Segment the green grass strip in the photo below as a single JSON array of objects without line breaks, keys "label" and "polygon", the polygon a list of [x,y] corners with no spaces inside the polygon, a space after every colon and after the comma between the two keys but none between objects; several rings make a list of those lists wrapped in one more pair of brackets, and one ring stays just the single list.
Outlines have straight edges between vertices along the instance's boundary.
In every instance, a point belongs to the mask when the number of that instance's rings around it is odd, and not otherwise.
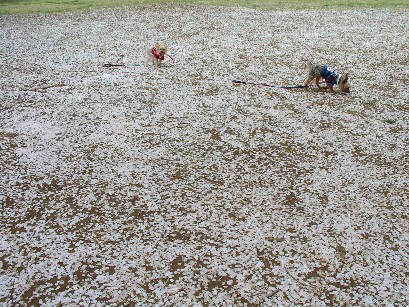
[{"label": "green grass strip", "polygon": [[0,0],[0,14],[21,14],[71,12],[91,9],[106,8],[155,4],[173,4],[231,6],[240,6],[259,9],[275,10],[288,9],[321,9],[344,8],[409,8],[409,1],[405,0],[364,0],[360,1],[344,0],[345,1],[337,0],[188,0],[184,1],[160,0]]}]

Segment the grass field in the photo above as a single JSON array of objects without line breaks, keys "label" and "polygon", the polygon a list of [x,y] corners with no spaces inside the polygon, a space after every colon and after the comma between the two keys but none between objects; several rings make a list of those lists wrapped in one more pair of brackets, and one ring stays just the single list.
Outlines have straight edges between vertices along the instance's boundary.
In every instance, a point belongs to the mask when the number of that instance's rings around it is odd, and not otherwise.
[{"label": "grass field", "polygon": [[185,1],[147,0],[64,0],[60,1],[44,0],[0,0],[0,14],[19,14],[42,13],[70,12],[74,11],[91,9],[106,8],[154,4],[180,4],[203,5],[232,6],[240,6],[273,10],[284,9],[311,9],[334,8],[388,8],[409,7],[409,2],[405,0],[368,0],[358,1],[348,0],[344,1],[334,0],[314,0],[310,1],[286,0],[257,0],[253,1],[245,0],[189,0]]}]

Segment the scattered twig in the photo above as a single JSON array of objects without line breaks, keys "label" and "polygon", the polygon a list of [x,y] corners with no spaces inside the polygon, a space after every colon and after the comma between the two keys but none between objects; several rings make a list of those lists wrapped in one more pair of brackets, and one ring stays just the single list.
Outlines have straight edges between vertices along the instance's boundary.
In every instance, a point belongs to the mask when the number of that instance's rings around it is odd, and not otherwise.
[{"label": "scattered twig", "polygon": [[60,84],[56,84],[42,87],[38,88],[39,89],[44,90],[55,87],[60,87],[67,86],[63,83],[58,83]]},{"label": "scattered twig", "polygon": [[298,283],[304,286],[305,287],[307,287],[310,288],[315,286],[309,285],[301,281],[296,277],[291,274],[288,270],[289,269],[284,268],[288,275],[294,280]]},{"label": "scattered twig", "polygon": [[58,87],[63,87],[67,85],[63,83],[59,83],[57,84],[50,85],[48,86],[38,87],[30,89],[26,89],[25,91],[31,91],[42,92],[46,92],[46,90],[51,88]]},{"label": "scattered twig", "polygon": [[273,292],[269,293],[265,296],[270,297],[271,297],[275,296],[279,291],[280,293],[280,289],[278,289]]}]

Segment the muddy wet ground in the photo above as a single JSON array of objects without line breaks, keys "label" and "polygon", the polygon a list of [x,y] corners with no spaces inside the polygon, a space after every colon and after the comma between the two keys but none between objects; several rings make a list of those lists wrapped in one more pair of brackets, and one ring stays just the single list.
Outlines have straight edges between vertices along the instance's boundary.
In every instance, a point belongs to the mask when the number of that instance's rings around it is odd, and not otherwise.
[{"label": "muddy wet ground", "polygon": [[[308,306],[387,306],[408,304],[408,108],[409,58],[407,50],[409,27],[407,10],[342,10],[269,12],[238,8],[152,6],[133,9],[101,10],[84,13],[26,16],[0,16],[1,106],[0,122],[1,180],[0,303],[5,305],[136,306]],[[336,96],[311,90],[287,90],[247,85],[233,86],[232,79],[296,86],[304,81],[304,60],[322,62],[351,75],[352,93]],[[157,40],[165,41],[174,60],[166,59],[164,68],[143,67],[145,50]],[[103,69],[103,63],[113,63],[124,53],[126,67]]]}]

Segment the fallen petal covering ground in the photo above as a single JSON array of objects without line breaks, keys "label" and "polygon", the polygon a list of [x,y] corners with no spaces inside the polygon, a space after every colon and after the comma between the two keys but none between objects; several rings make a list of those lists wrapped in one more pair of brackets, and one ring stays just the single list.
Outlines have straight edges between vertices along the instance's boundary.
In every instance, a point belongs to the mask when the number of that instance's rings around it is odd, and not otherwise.
[{"label": "fallen petal covering ground", "polygon": [[[297,305],[408,306],[408,110],[409,58],[407,50],[409,29],[408,10],[262,11],[241,8],[148,6],[131,9],[100,10],[83,13],[23,16],[0,16],[1,112],[0,116],[1,180],[0,302],[4,305],[85,306],[119,305],[154,306],[292,306]],[[305,60],[322,62],[351,75],[352,94],[333,96],[315,91],[275,89],[249,85],[233,86],[233,79],[280,85],[302,85]],[[166,42],[175,61],[166,59],[164,68],[143,67],[144,53],[157,39]],[[124,53],[126,67],[104,68],[103,63],[113,63]]]}]

